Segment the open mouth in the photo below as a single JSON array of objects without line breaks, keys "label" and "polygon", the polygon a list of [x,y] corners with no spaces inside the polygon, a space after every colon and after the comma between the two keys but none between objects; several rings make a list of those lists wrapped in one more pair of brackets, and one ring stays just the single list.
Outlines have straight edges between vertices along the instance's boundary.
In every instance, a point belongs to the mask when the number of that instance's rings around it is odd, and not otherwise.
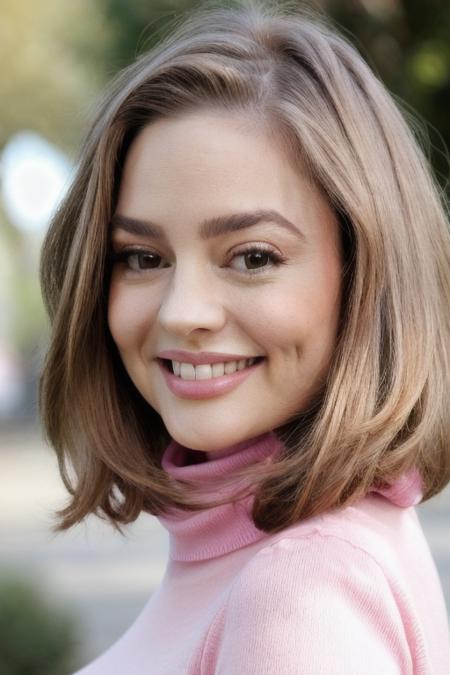
[{"label": "open mouth", "polygon": [[[244,367],[237,368],[230,373],[224,372],[220,372],[220,368],[218,374],[212,373],[211,378],[219,377],[225,374],[231,374],[234,372],[238,372],[245,369],[255,366],[265,359],[264,355],[263,356],[255,357],[251,359],[247,359]],[[180,375],[174,372],[172,360],[166,359],[158,359],[162,364],[165,370],[176,376],[180,377]],[[249,363],[250,360],[253,363]],[[202,365],[207,365],[206,363]]]}]

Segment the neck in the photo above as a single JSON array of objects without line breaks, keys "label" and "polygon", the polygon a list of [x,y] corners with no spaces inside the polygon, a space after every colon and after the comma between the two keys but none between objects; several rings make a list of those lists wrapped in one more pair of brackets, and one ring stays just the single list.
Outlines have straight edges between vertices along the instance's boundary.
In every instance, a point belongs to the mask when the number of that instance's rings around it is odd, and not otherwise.
[{"label": "neck", "polygon": [[[209,559],[237,549],[265,537],[266,533],[256,528],[251,517],[254,496],[252,495],[237,502],[231,502],[215,507],[208,507],[201,511],[190,511],[177,508],[168,513],[157,516],[161,523],[170,533],[170,556],[173,560],[188,561]],[[206,489],[212,478],[231,475],[233,471],[252,465],[276,454],[281,448],[281,443],[273,431],[207,454],[212,458],[205,458],[204,451],[192,450],[172,440],[166,449],[162,459],[162,468],[175,479],[204,482]],[[225,488],[220,491],[220,497],[233,493],[233,488]]]},{"label": "neck", "polygon": [[229,456],[246,449],[247,447],[254,446],[261,439],[265,438],[269,435],[266,432],[257,436],[252,437],[215,450],[210,450],[205,453],[207,460],[214,460],[220,458]]}]

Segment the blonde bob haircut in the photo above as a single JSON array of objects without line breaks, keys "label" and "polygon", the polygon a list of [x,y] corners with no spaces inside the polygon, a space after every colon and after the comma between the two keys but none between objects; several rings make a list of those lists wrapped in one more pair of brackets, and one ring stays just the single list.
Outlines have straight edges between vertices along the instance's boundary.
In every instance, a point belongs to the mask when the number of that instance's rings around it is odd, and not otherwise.
[{"label": "blonde bob haircut", "polygon": [[180,116],[189,111],[218,110],[244,115],[277,140],[320,189],[339,218],[344,255],[344,292],[337,343],[328,375],[314,401],[274,431],[283,443],[280,456],[221,479],[221,487],[238,481],[246,489],[231,496],[255,495],[252,516],[257,528],[273,533],[321,512],[355,502],[375,487],[388,485],[413,467],[422,475],[424,501],[441,491],[450,480],[450,238],[444,200],[407,116],[351,44],[325,18],[285,5],[247,0],[234,7],[198,6],[189,16],[177,19],[157,46],[119,74],[107,92],[84,144],[73,183],[51,224],[42,248],[41,283],[52,330],[40,383],[40,408],[46,437],[57,453],[61,475],[71,499],[57,514],[54,531],[63,531],[93,512],[122,532],[120,525],[133,522],[142,511],[157,515],[177,506],[191,511],[206,507],[199,484],[171,479],[161,467],[161,455],[170,439],[161,417],[141,396],[129,378],[107,327],[107,308],[110,273],[110,231],[125,154],[139,131],[159,118]]}]

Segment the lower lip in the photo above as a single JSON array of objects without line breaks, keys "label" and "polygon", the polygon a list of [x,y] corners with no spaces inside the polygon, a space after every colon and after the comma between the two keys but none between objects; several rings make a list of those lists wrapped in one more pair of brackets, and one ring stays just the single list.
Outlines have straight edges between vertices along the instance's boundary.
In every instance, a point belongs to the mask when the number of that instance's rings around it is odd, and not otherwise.
[{"label": "lower lip", "polygon": [[235,371],[234,373],[203,380],[185,380],[175,375],[168,370],[160,359],[157,359],[159,367],[170,390],[177,396],[181,398],[192,399],[205,399],[227,393],[235,388],[245,380],[263,363],[265,359],[241,370]]}]

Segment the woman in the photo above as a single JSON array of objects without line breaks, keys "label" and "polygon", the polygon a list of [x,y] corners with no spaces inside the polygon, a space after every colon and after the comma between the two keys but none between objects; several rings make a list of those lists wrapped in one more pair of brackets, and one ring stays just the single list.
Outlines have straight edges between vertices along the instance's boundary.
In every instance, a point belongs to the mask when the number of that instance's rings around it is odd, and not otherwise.
[{"label": "woman", "polygon": [[85,675],[124,673],[190,674],[447,673],[450,667],[448,624],[440,582],[413,506],[443,490],[450,478],[449,428],[450,244],[447,220],[427,163],[393,100],[353,48],[324,22],[292,10],[250,3],[234,9],[200,9],[116,79],[87,138],[73,186],[53,222],[42,250],[42,288],[52,322],[52,338],[41,382],[41,408],[47,434],[58,455],[62,477],[72,497],[55,529],[66,530],[92,512],[107,518],[119,529],[144,511],[156,515],[170,533],[170,557],[163,581],[125,636],[81,672]]}]

